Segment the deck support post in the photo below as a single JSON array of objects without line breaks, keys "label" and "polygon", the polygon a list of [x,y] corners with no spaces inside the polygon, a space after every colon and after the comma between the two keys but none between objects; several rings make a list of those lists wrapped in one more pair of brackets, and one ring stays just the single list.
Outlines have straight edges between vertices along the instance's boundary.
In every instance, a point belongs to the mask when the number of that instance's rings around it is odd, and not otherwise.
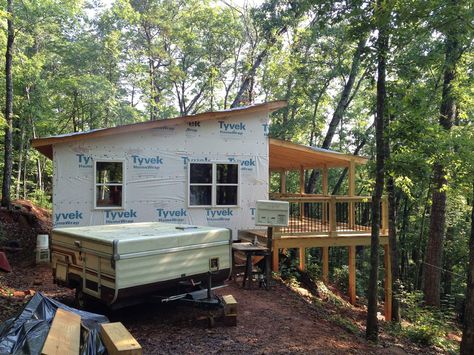
[{"label": "deck support post", "polygon": [[299,249],[299,267],[302,271],[306,269],[306,263],[305,252],[306,248],[302,247],[300,248]]},{"label": "deck support post", "polygon": [[385,274],[384,291],[385,289],[384,306],[385,319],[388,323],[392,318],[392,280],[391,263],[391,259],[389,245],[384,245],[384,258]]},{"label": "deck support post", "polygon": [[[302,166],[300,166],[299,175],[299,180],[300,196],[304,196],[303,195],[305,192],[304,179],[305,181],[304,171],[304,167]],[[300,220],[303,220],[304,216],[304,202],[300,202],[299,206],[300,214]]]},{"label": "deck support post", "polygon": [[273,229],[272,227],[268,227],[267,238],[267,246],[269,249],[272,255],[272,271],[274,272],[278,272],[279,270],[279,248],[277,242],[273,237]]},{"label": "deck support post", "polygon": [[337,234],[337,230],[336,211],[336,196],[332,195],[329,203],[329,235],[334,238]]},{"label": "deck support post", "polygon": [[356,302],[356,247],[354,246],[349,246],[349,259],[348,257],[349,263],[349,288],[348,286],[349,292],[349,296],[350,302],[353,306]]},{"label": "deck support post", "polygon": [[[323,196],[327,196],[328,194],[328,169],[326,165],[324,165],[322,171],[322,192]],[[324,224],[328,223],[328,203],[326,202],[322,202],[322,223]]]},{"label": "deck support post", "polygon": [[[350,160],[349,171],[349,189],[348,193],[350,197],[356,196],[355,195],[355,164],[354,160]],[[348,213],[349,217],[348,220],[350,230],[351,229],[353,229],[355,225],[355,213],[354,202],[350,200],[349,205],[349,209]]]},{"label": "deck support post", "polygon": [[327,284],[329,280],[329,246],[328,248],[327,246],[322,248],[322,266],[323,266],[322,270],[322,274],[323,282]]},{"label": "deck support post", "polygon": [[388,234],[388,196],[383,196],[382,199],[382,215],[381,232],[385,234]]},{"label": "deck support post", "polygon": [[286,185],[287,175],[287,171],[281,171],[280,174],[280,193],[285,194],[287,192]]},{"label": "deck support post", "polygon": [[328,170],[327,165],[324,165],[322,171],[322,194],[325,196],[329,195],[328,194]]}]

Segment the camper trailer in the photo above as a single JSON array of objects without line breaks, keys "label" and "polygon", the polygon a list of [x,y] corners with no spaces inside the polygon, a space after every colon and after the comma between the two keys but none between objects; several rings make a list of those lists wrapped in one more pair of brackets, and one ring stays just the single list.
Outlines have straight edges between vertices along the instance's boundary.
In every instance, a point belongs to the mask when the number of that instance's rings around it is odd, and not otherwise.
[{"label": "camper trailer", "polygon": [[83,306],[86,298],[94,298],[113,308],[132,303],[136,303],[151,295],[165,297],[182,293],[190,286],[207,286],[210,272],[213,286],[217,286],[229,277],[231,268],[231,233],[229,229],[221,228],[152,222],[143,223],[67,228],[56,228],[52,234],[52,264],[55,283],[76,289],[76,300],[79,306]]}]

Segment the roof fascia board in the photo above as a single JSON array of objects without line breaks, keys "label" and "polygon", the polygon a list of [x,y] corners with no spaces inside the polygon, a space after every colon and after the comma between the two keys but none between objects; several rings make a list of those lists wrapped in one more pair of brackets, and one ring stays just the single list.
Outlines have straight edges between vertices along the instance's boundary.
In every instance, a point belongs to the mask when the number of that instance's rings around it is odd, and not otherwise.
[{"label": "roof fascia board", "polygon": [[368,158],[357,156],[336,152],[329,152],[331,151],[326,152],[314,150],[309,147],[291,142],[277,139],[273,138],[270,138],[270,145],[274,145],[279,147],[296,150],[307,153],[317,155],[324,156],[330,159],[341,160],[348,162],[353,161],[358,164],[365,164],[368,162]]},{"label": "roof fascia board", "polygon": [[148,129],[158,128],[166,126],[177,125],[185,123],[189,121],[205,121],[219,119],[224,119],[229,117],[264,111],[272,112],[287,105],[286,101],[281,100],[260,104],[234,111],[227,111],[207,112],[199,114],[154,121],[149,121],[114,127],[97,130],[69,136],[57,136],[34,139],[31,142],[32,146],[36,148],[41,152],[38,148],[43,146],[74,141],[108,136],[126,133],[138,132]]}]

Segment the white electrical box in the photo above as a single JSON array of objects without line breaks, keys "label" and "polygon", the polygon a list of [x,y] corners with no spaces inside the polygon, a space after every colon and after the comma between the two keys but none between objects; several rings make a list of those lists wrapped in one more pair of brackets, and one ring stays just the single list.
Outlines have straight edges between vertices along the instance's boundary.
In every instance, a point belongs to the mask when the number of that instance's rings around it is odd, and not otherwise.
[{"label": "white electrical box", "polygon": [[256,203],[256,220],[255,225],[260,226],[288,226],[289,216],[289,203],[285,201],[263,200],[257,200]]}]

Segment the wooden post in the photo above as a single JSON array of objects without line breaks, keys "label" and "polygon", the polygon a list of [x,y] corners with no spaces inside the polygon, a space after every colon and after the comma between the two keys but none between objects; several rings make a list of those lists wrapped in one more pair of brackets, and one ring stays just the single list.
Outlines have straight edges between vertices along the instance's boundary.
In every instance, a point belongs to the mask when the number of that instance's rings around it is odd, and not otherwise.
[{"label": "wooden post", "polygon": [[[300,193],[301,197],[303,195],[305,191],[304,188],[305,188],[304,183],[304,167],[302,166],[300,166],[299,177],[299,181]],[[299,206],[300,214],[300,220],[303,220],[304,216],[304,202],[300,202]]]},{"label": "wooden post", "polygon": [[273,272],[278,272],[279,270],[279,250],[276,242],[273,238],[273,228],[268,226],[267,231],[267,247],[270,251],[272,256],[272,268]]},{"label": "wooden post", "polygon": [[[328,194],[328,169],[326,165],[324,165],[322,171],[322,192],[323,196],[327,196]],[[322,202],[322,223],[323,225],[328,223],[328,203],[326,202]]]},{"label": "wooden post", "polygon": [[383,196],[382,199],[382,216],[381,227],[382,231],[381,231],[384,235],[388,235],[388,198],[387,196]]},{"label": "wooden post", "polygon": [[280,193],[283,194],[287,192],[286,187],[287,171],[281,171],[280,174]]},{"label": "wooden post", "polygon": [[329,195],[328,194],[328,169],[326,165],[324,165],[322,171],[322,194],[325,196]]},{"label": "wooden post", "polygon": [[[355,196],[355,163],[352,159],[349,166],[349,189],[348,193],[350,197]],[[348,205],[349,210],[348,212],[349,220],[348,218],[349,227],[350,229],[354,229],[355,223],[355,213],[354,202],[351,200]]]},{"label": "wooden post", "polygon": [[350,246],[349,249],[349,294],[350,302],[353,306],[356,302],[356,247],[354,246]]},{"label": "wooden post", "polygon": [[323,267],[322,272],[323,282],[328,283],[329,279],[329,247],[323,247],[322,250],[322,261]]},{"label": "wooden post", "polygon": [[329,231],[329,235],[332,236],[336,236],[337,234],[337,230],[336,211],[336,196],[331,196],[329,208],[329,227],[330,227]]},{"label": "wooden post", "polygon": [[300,270],[304,270],[306,269],[305,264],[306,260],[305,259],[305,249],[306,248],[302,247],[300,248],[299,249],[299,264]]},{"label": "wooden post", "polygon": [[348,192],[349,196],[354,196],[355,194],[355,162],[352,160],[351,159],[349,166],[349,190]]},{"label": "wooden post", "polygon": [[385,319],[388,323],[392,318],[392,280],[391,263],[391,259],[389,245],[384,245],[384,253],[385,275],[385,279],[384,286],[385,292],[384,303]]}]

